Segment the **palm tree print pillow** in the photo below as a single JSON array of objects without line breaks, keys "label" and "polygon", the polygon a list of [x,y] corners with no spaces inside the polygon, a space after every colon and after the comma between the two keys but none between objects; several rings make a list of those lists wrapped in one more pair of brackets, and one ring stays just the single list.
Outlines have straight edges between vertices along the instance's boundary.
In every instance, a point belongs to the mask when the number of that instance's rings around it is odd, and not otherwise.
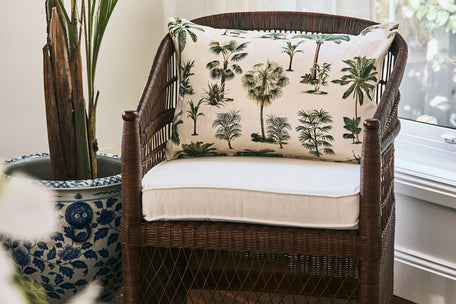
[{"label": "palm tree print pillow", "polygon": [[175,44],[179,61],[180,97],[175,113],[172,136],[166,147],[168,159],[188,157],[226,155],[316,158],[337,161],[359,161],[361,152],[362,124],[365,119],[372,117],[376,110],[375,95],[376,86],[380,79],[382,63],[399,25],[395,22],[367,27],[357,36],[345,34],[305,34],[219,29],[198,25],[182,18],[170,18],[168,24],[169,32]]}]

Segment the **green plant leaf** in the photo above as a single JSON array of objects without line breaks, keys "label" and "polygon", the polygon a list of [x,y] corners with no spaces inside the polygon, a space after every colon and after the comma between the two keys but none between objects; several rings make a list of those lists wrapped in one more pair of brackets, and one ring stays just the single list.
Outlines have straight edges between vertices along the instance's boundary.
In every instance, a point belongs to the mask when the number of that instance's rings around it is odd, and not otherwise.
[{"label": "green plant leaf", "polygon": [[426,14],[428,10],[428,8],[426,6],[422,5],[420,5],[416,11],[416,17],[421,20]]},{"label": "green plant leaf", "polygon": [[437,19],[438,9],[435,7],[430,7],[426,15],[426,19],[431,22],[433,22]]},{"label": "green plant leaf", "polygon": [[87,131],[87,118],[85,109],[86,105],[84,100],[81,100],[77,109],[75,113],[75,122],[77,150],[78,170],[78,179],[89,179],[93,178],[92,174],[91,165],[91,159],[89,149],[89,143]]},{"label": "green plant leaf", "polygon": [[454,35],[455,32],[456,34],[456,15],[453,15],[449,17],[448,27]]},{"label": "green plant leaf", "polygon": [[64,22],[63,22],[66,33],[67,39],[67,43],[70,55],[74,49],[78,47],[79,42],[78,41],[78,35],[76,29],[74,28],[69,16],[68,15],[64,7],[62,0],[57,0],[56,3],[58,13],[60,17]]},{"label": "green plant leaf", "polygon": [[441,10],[437,13],[437,17],[436,21],[439,27],[445,25],[448,20],[450,15],[448,11],[444,10]]},{"label": "green plant leaf", "polygon": [[19,272],[18,271],[14,278],[14,283],[20,290],[25,297],[28,303],[39,304],[47,304],[49,299],[43,286],[42,286],[35,280],[30,278]]}]

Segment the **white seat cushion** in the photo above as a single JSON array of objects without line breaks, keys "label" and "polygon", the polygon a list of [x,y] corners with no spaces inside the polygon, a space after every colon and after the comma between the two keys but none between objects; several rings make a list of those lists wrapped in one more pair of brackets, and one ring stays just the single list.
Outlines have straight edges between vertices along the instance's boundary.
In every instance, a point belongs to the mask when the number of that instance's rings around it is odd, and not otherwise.
[{"label": "white seat cushion", "polygon": [[146,221],[163,220],[200,220],[240,222],[301,227],[342,229],[357,229],[359,213],[359,192],[360,168],[358,164],[353,164],[271,157],[242,157],[221,156],[171,160],[152,168],[143,178],[143,214]]}]

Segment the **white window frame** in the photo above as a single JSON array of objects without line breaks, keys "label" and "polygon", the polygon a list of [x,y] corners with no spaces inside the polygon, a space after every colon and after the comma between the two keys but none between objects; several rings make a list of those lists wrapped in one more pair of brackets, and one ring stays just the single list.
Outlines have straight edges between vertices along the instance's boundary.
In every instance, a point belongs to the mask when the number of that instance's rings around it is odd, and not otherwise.
[{"label": "white window frame", "polygon": [[[456,209],[456,129],[447,128],[406,119],[401,119],[402,127],[401,132],[396,140],[396,191],[399,193],[448,207]],[[396,0],[390,0],[390,18],[395,20],[395,15]]]},{"label": "white window frame", "polygon": [[456,184],[456,143],[451,143],[452,139],[456,141],[456,130],[448,128],[427,124],[401,118],[402,130],[396,141],[397,158],[396,165],[401,171],[421,176],[421,177],[438,181],[445,183]]},{"label": "white window frame", "polygon": [[424,200],[433,203],[451,208],[456,209],[456,144],[448,142],[456,138],[456,130],[427,124],[405,119],[401,119],[402,128],[401,132],[396,140],[396,167],[396,191],[401,194]]}]

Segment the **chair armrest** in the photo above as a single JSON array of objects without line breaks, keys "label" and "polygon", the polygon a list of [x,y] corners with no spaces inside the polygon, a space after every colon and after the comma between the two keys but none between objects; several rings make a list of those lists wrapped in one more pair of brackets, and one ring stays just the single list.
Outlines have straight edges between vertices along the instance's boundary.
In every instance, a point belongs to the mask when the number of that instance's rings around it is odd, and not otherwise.
[{"label": "chair armrest", "polygon": [[141,192],[141,184],[142,176],[152,167],[164,160],[164,147],[170,135],[171,125],[174,114],[174,109],[178,95],[177,68],[174,47],[171,39],[168,34],[162,41],[154,60],[151,70],[136,111],[126,111],[123,115],[124,122],[122,140],[122,197],[123,211],[122,227],[133,228],[141,223],[142,219]]},{"label": "chair armrest", "polygon": [[159,47],[149,74],[148,80],[144,89],[137,108],[140,140],[142,174],[144,174],[154,166],[165,159],[164,150],[167,141],[171,135],[172,122],[179,92],[178,77],[178,68],[174,46],[171,38],[168,34],[162,41]]},{"label": "chair armrest", "polygon": [[378,238],[393,219],[394,201],[393,185],[394,181],[394,140],[400,129],[400,122],[398,118],[398,108],[400,97],[399,88],[404,72],[408,53],[407,46],[403,38],[398,33],[385,61],[386,79],[383,80],[386,86],[383,92],[378,92],[381,96],[377,111],[372,119],[367,119],[364,123],[364,135],[361,162],[360,209],[360,235],[369,238]]},{"label": "chair armrest", "polygon": [[397,114],[400,98],[399,85],[401,82],[405,69],[408,52],[407,46],[401,35],[397,34],[385,61],[384,68],[387,69],[386,78],[384,81],[386,85],[385,89],[382,95],[376,113],[374,114],[374,118],[379,120],[379,125],[381,140],[381,147],[382,153],[387,150],[389,146],[393,143],[395,138],[399,132],[400,126]]}]

